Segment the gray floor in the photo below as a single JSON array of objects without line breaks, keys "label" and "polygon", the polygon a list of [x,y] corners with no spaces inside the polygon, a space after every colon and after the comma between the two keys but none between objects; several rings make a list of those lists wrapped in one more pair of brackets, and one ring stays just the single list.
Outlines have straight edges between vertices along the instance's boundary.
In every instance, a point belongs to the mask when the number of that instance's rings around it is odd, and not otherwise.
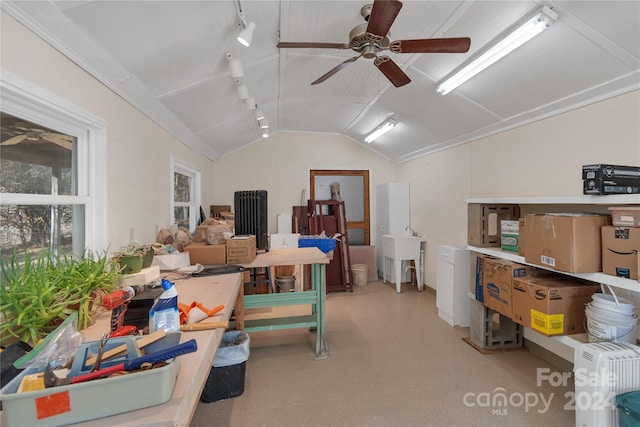
[{"label": "gray floor", "polygon": [[[574,426],[574,412],[569,408],[572,385],[551,387],[548,381],[537,381],[537,373],[542,367],[557,373],[563,372],[525,350],[504,352],[497,354],[482,354],[461,339],[469,336],[469,328],[452,328],[437,316],[434,290],[417,291],[416,287],[405,283],[399,295],[390,283],[371,282],[365,286],[356,287],[353,293],[330,293],[327,298],[327,336],[331,358],[314,361],[315,334],[303,329],[251,333],[251,354],[246,365],[245,391],[241,396],[207,404],[199,403],[192,426],[432,426]],[[266,309],[260,316],[269,315]]]}]

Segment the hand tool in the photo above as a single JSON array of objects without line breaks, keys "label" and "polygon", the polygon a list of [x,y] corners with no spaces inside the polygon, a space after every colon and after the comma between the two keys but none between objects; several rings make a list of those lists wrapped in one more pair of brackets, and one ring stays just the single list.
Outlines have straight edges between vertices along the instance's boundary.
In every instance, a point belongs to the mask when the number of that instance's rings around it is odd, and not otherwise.
[{"label": "hand tool", "polygon": [[143,286],[133,285],[116,291],[103,297],[102,302],[103,307],[111,311],[111,332],[110,337],[116,337],[126,335],[134,335],[137,331],[137,327],[130,325],[123,325],[124,317],[129,303],[136,295],[143,291],[144,287]]},{"label": "hand tool", "polygon": [[184,332],[187,331],[198,331],[214,329],[220,328],[224,328],[226,329],[229,325],[229,321],[224,321],[220,322],[206,322],[194,323],[181,326],[180,330]]},{"label": "hand tool", "polygon": [[79,375],[71,378],[59,378],[48,364],[44,373],[44,383],[46,388],[71,384],[75,384],[102,377],[116,372],[137,370],[145,363],[155,364],[175,357],[184,354],[197,351],[197,343],[194,338],[184,343],[163,349],[148,355],[143,356],[108,367],[97,371]]},{"label": "hand tool", "polygon": [[91,369],[91,373],[99,370],[103,357],[105,349],[106,344],[110,336],[110,334],[108,333],[104,333],[101,338],[98,344],[98,353],[96,357],[96,359]]},{"label": "hand tool", "polygon": [[[137,347],[141,349],[154,342],[157,341],[166,336],[166,331],[162,330],[141,337],[136,340]],[[128,349],[125,343],[114,348],[104,352],[102,359],[104,361],[112,357],[117,356],[123,353]],[[88,366],[93,365],[96,361],[98,357],[94,356],[86,360],[85,365]]]}]

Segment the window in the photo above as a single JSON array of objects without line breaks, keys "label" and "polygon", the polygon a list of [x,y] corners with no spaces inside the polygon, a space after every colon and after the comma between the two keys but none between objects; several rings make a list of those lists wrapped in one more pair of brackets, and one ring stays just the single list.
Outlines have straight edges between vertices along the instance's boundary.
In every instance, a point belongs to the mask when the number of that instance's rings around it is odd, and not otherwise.
[{"label": "window", "polygon": [[179,226],[187,228],[193,233],[200,217],[200,186],[201,174],[197,171],[172,158],[172,189],[173,199],[171,213],[172,223]]},{"label": "window", "polygon": [[3,72],[1,81],[0,145],[0,247],[3,256],[25,246],[37,252],[43,246],[59,251],[80,255],[87,249],[98,251],[107,249],[106,234],[104,160],[104,123],[49,93],[23,81],[7,72]]}]

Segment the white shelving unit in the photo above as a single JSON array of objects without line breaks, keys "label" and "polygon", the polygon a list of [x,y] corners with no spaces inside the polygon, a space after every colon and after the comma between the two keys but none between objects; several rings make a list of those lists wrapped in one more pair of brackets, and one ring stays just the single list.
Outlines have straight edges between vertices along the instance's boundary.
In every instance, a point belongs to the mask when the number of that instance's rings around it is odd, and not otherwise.
[{"label": "white shelving unit", "polygon": [[[625,205],[640,205],[640,194],[627,195],[584,196],[564,197],[523,197],[493,198],[474,198],[465,200],[466,203],[500,204],[539,205],[606,205],[610,206]],[[549,337],[525,327],[524,332],[524,337],[533,342],[567,360],[573,362],[574,348],[579,344],[588,342],[586,333],[574,335]],[[613,276],[602,273],[569,273],[546,268],[548,270],[557,272],[564,275],[575,277],[598,283],[609,285],[615,288],[628,290],[640,293],[640,281]],[[541,269],[546,267],[527,263],[523,257],[513,253],[503,251],[497,248],[468,246],[469,250],[527,265],[531,265]]]},{"label": "white shelving unit", "polygon": [[515,204],[556,205],[569,205],[573,204],[582,205],[624,205],[635,204],[640,205],[640,194],[624,194],[626,195],[580,196],[572,196],[566,197],[562,196],[554,197],[518,197],[496,198],[473,198],[464,200],[466,203],[507,204]]},{"label": "white shelving unit", "polygon": [[610,275],[602,273],[571,273],[555,270],[538,265],[525,262],[525,258],[514,253],[503,251],[497,248],[481,247],[467,246],[470,250],[492,256],[498,258],[506,259],[521,264],[530,265],[539,268],[557,272],[563,275],[575,277],[598,283],[606,284],[617,288],[640,292],[640,282],[634,279],[629,279]]}]

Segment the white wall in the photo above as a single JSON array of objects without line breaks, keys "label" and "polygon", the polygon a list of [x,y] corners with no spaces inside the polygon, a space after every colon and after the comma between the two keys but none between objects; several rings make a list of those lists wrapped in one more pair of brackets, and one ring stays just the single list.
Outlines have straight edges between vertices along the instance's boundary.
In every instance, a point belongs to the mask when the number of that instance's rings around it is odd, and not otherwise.
[{"label": "white wall", "polygon": [[342,135],[295,132],[277,132],[268,138],[226,155],[216,163],[213,178],[215,182],[212,204],[233,205],[234,192],[246,190],[268,190],[268,233],[277,232],[277,213],[291,213],[292,206],[305,205],[309,195],[309,170],[316,169],[370,170],[371,218],[372,246],[375,242],[375,188],[378,183],[396,181],[396,165]]},{"label": "white wall", "polygon": [[[436,250],[438,245],[447,244],[466,245],[466,198],[494,197],[553,196],[578,196],[582,194],[581,168],[583,164],[602,163],[626,165],[640,165],[640,90],[604,101],[445,151],[426,156],[398,166],[398,180],[411,182],[412,211],[411,216],[414,227],[429,239],[427,253],[425,280],[428,286],[435,288],[436,272]],[[420,193],[413,190],[422,187]]]},{"label": "white wall", "polygon": [[203,194],[211,193],[213,184],[211,177],[213,163],[184,145],[53,48],[4,12],[0,12],[1,26],[1,64],[2,68],[104,120],[107,124],[108,234],[110,249],[114,250],[129,242],[129,229],[133,229],[134,239],[141,241],[155,241],[156,226],[167,227],[170,215],[170,156],[175,156],[203,172]]}]

